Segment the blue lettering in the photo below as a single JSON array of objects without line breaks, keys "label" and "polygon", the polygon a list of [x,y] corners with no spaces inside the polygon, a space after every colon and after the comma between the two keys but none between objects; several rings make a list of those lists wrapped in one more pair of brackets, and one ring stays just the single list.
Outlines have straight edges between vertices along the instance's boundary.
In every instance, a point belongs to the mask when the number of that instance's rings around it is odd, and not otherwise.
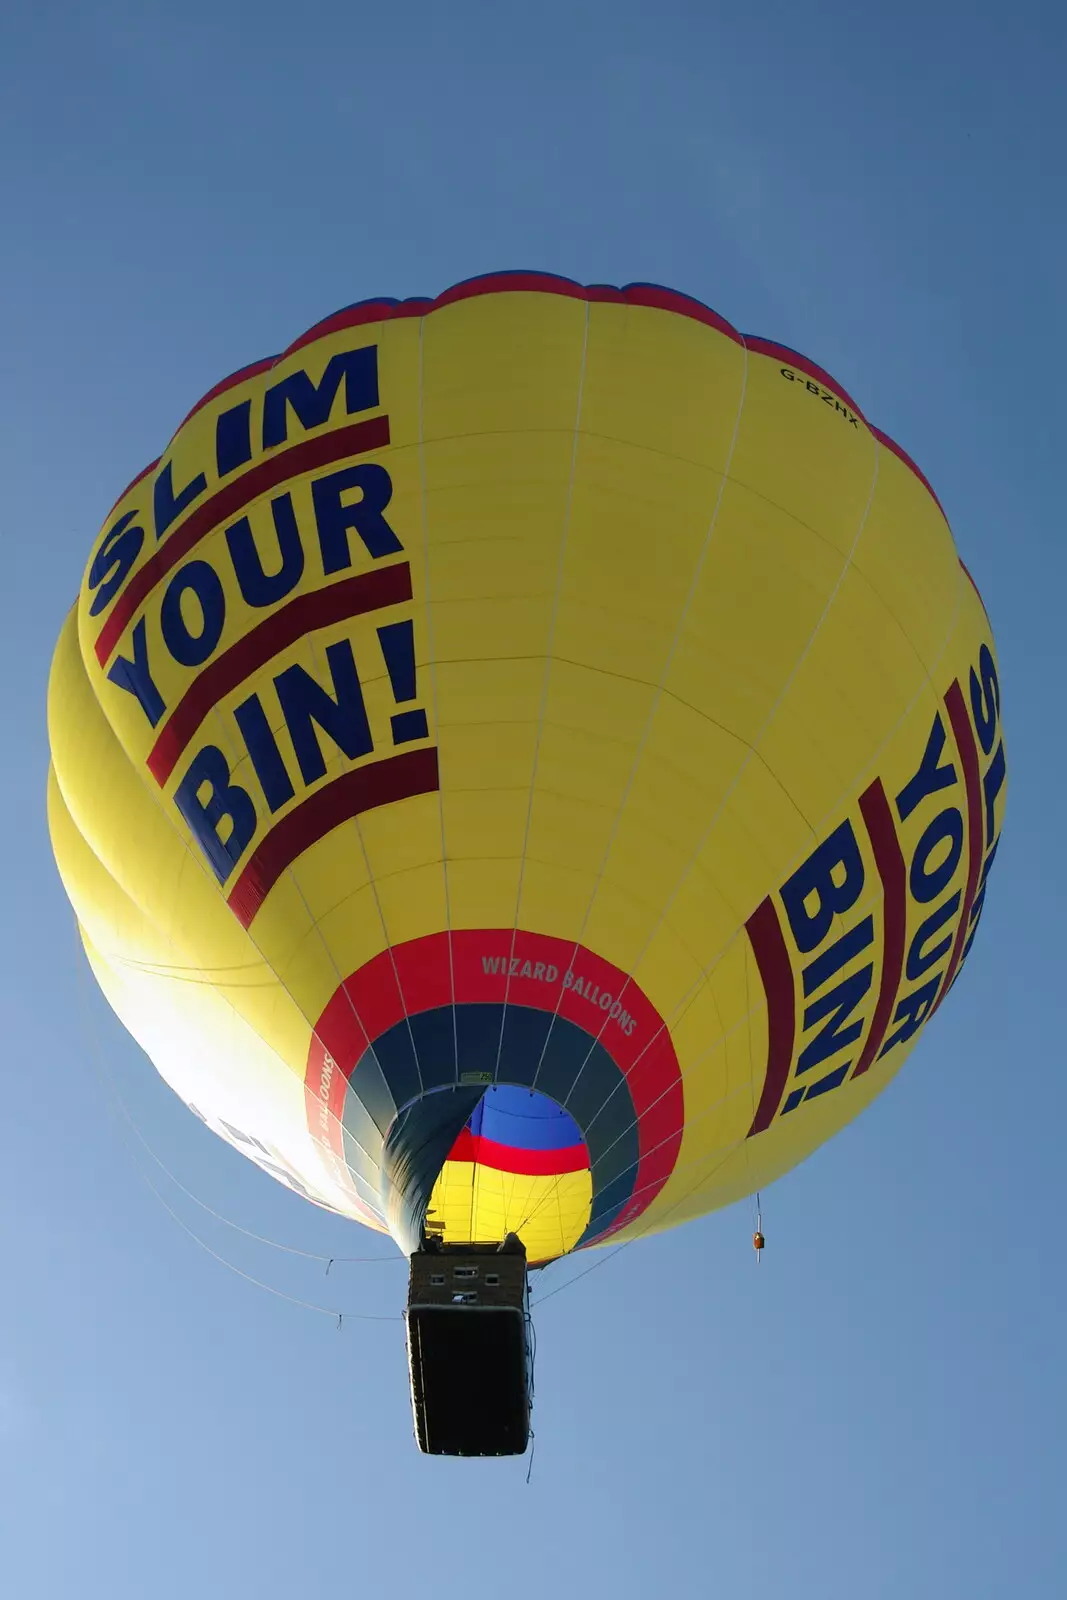
[{"label": "blue lettering", "polygon": [[845,933],[803,970],[803,991],[806,996],[812,994],[847,964],[850,960],[874,942],[874,925],[873,916],[868,916]]},{"label": "blue lettering", "polygon": [[981,681],[975,671],[971,669],[969,679],[971,708],[980,744],[985,755],[989,755],[993,745],[1000,708],[1000,696],[999,681],[992,655],[987,645],[983,644],[979,652],[979,666]]},{"label": "blue lettering", "polygon": [[996,799],[1004,783],[1006,772],[1004,745],[1001,741],[983,779],[983,787],[986,825],[985,834],[986,848],[992,843],[995,832],[995,805]]},{"label": "blue lettering", "polygon": [[[415,700],[417,687],[413,624],[410,619],[379,627],[377,632],[394,696],[398,703]],[[428,725],[425,710],[410,710],[392,715],[391,724],[394,745],[428,737]]]},{"label": "blue lettering", "polygon": [[216,421],[216,464],[218,476],[223,477],[251,459],[252,454],[250,421],[251,401],[247,399],[236,406],[220,414]]},{"label": "blue lettering", "polygon": [[146,621],[142,618],[135,626],[132,637],[133,649],[133,660],[119,655],[107,673],[109,681],[137,698],[151,726],[155,727],[165,712],[166,706],[151,675],[148,658],[146,635]]},{"label": "blue lettering", "polygon": [[940,982],[940,976],[936,976],[918,989],[905,996],[897,1005],[893,1020],[900,1025],[878,1052],[880,1058],[897,1044],[906,1041],[921,1027],[935,1003]]},{"label": "blue lettering", "polygon": [[349,415],[379,406],[377,346],[368,347],[332,356],[317,386],[303,369],[293,373],[267,390],[264,399],[262,442],[264,450],[285,443],[287,437],[288,411],[291,407],[304,431],[321,426],[328,421],[342,378],[344,379],[346,411]]},{"label": "blue lettering", "polygon": [[[392,497],[392,484],[386,469],[374,463],[364,463],[328,475],[312,482],[312,495],[324,573],[328,575],[351,566],[349,531],[356,531],[371,557],[377,560],[402,550],[403,546],[382,514]],[[355,503],[342,503],[342,494],[355,489],[361,491],[361,499]]]},{"label": "blue lettering", "polygon": [[294,797],[294,789],[276,740],[258,696],[253,694],[235,709],[234,715],[272,814]]},{"label": "blue lettering", "polygon": [[856,902],[864,883],[863,862],[851,823],[846,820],[814,852],[782,888],[781,894],[795,942],[801,953],[810,953],[823,942],[836,915],[846,912]]},{"label": "blue lettering", "polygon": [[[169,584],[162,601],[160,619],[164,641],[173,659],[182,665],[191,667],[200,665],[210,656],[218,644],[225,623],[225,599],[221,581],[213,568],[204,561],[194,560],[179,569]],[[183,612],[182,601],[187,591],[195,595],[201,611],[201,624],[199,633],[191,633]]]},{"label": "blue lettering", "polygon": [[142,547],[145,535],[142,526],[130,526],[138,512],[134,510],[126,513],[107,531],[89,570],[88,587],[96,591],[88,613],[95,617],[110,603],[130,572]]},{"label": "blue lettering", "polygon": [[939,713],[935,717],[919,769],[895,798],[900,821],[905,821],[923,799],[936,792],[957,782],[956,770],[950,760],[947,765],[940,765],[940,759],[946,745],[946,729]]},{"label": "blue lettering", "polygon": [[830,1018],[816,1036],[806,1045],[798,1060],[796,1076],[806,1072],[860,1037],[865,1021],[861,1018],[847,1026],[843,1026],[870,988],[873,975],[873,964],[869,964],[845,979],[831,991],[805,1009],[803,1022],[805,1032],[826,1016]]},{"label": "blue lettering", "polygon": [[271,501],[271,510],[280,556],[280,564],[277,571],[267,575],[248,518],[243,516],[226,531],[226,540],[242,597],[248,605],[257,608],[271,605],[284,597],[295,587],[303,574],[305,558],[290,494],[286,492]]},{"label": "blue lettering", "polygon": [[166,530],[185,509],[207,489],[206,476],[201,472],[176,494],[173,489],[172,462],[166,462],[156,477],[153,491],[155,528],[157,540],[161,538]]},{"label": "blue lettering", "polygon": [[909,946],[906,963],[906,978],[914,983],[950,951],[953,935],[948,935],[929,950],[924,949],[926,942],[951,919],[958,909],[962,893],[958,890],[933,912],[928,915],[914,934]]},{"label": "blue lettering", "polygon": [[300,666],[293,666],[273,679],[304,782],[310,785],[325,775],[326,765],[314,727],[316,723],[351,761],[367,754],[374,748],[350,642],[344,638],[326,649],[326,656],[336,700]]},{"label": "blue lettering", "polygon": [[[257,820],[254,802],[245,789],[230,782],[229,766],[221,750],[209,745],[200,750],[189,766],[175,793],[175,803],[220,883],[225,882],[254,836]],[[229,820],[230,825],[226,839],[221,838],[222,825]],[[200,797],[205,784],[210,787],[206,800]]]},{"label": "blue lettering", "polygon": [[[913,898],[921,903],[927,903],[935,899],[947,886],[959,865],[963,847],[964,827],[962,814],[959,809],[952,807],[944,810],[927,826],[916,847],[909,872],[909,886]],[[946,842],[948,847],[943,860],[931,870],[929,866],[930,859],[942,842]]]}]

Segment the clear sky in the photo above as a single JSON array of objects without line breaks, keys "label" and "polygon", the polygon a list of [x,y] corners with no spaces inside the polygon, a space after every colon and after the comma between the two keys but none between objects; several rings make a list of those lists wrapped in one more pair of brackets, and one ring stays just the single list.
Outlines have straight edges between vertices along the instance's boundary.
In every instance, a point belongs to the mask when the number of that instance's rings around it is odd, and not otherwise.
[{"label": "clear sky", "polygon": [[[880,1600],[1058,1596],[1067,1562],[1061,1217],[1064,1210],[1064,587],[1066,20],[1059,4],[814,0],[537,0],[537,4],[244,0],[10,0],[0,10],[0,386],[4,912],[0,924],[5,1087],[0,1103],[0,1591],[16,1600],[174,1600],[312,1595],[719,1596],[740,1600]],[[622,1252],[540,1311],[535,1464],[422,1459],[412,1440],[401,1321],[337,1322],[262,1292],[200,1250],[145,1186],[138,1160],[181,1218],[242,1270],[323,1307],[397,1316],[403,1266],[323,1263],[269,1249],[217,1223],[163,1177],[123,1122],[102,1073],[112,1073],[145,1140],[198,1198],[249,1228],[318,1255],[385,1255],[383,1241],[302,1205],[209,1135],[164,1088],[89,986],[46,839],[44,698],[50,650],[103,515],[204,389],[345,303],[374,294],[434,294],[462,277],[503,267],[541,268],[588,281],[658,280],[706,300],[741,328],[801,349],[829,369],[932,479],[991,612],[999,644],[1011,775],[1007,822],[981,932],[963,978],[895,1084],[860,1121],[764,1197],[767,1254],[756,1269],[747,1205]]]}]

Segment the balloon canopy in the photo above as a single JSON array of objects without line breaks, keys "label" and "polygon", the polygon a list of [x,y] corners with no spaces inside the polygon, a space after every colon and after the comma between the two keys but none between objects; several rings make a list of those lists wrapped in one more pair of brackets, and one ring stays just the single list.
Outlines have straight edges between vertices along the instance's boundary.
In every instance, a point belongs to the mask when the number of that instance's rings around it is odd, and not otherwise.
[{"label": "balloon canopy", "polygon": [[703,304],[656,286],[584,287],[549,275],[503,274],[462,283],[435,300],[373,301],[349,307],[209,391],[107,517],[56,650],[50,686],[50,822],[56,858],[97,980],[115,1011],[178,1095],[215,1131],[303,1196],[415,1246],[428,1234],[452,1243],[522,1237],[532,1261],[679,1223],[763,1187],[833,1135],[884,1088],[959,975],[981,913],[1006,795],[1000,693],[989,623],[925,477],[825,371],[789,349],[739,333]]}]

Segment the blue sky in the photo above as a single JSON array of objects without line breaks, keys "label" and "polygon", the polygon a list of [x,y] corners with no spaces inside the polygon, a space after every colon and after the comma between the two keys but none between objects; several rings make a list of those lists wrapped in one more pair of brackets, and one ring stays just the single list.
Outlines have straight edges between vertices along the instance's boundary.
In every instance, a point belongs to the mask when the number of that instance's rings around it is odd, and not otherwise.
[{"label": "blue sky", "polygon": [[[540,0],[537,5],[184,0],[35,0],[0,14],[0,428],[3,561],[0,704],[8,756],[0,803],[7,866],[0,934],[5,1086],[0,1114],[0,1583],[17,1600],[374,1593],[730,1596],[732,1600],[1054,1596],[1067,1561],[1060,1219],[1064,1206],[1063,900],[1064,691],[1063,400],[1067,21],[1056,4],[855,3]],[[1007,824],[980,937],[963,979],[893,1088],[858,1123],[764,1197],[768,1251],[756,1269],[747,1206],[623,1251],[540,1312],[535,1466],[425,1460],[412,1443],[400,1321],[335,1321],[258,1290],[200,1250],[147,1188],[143,1168],[185,1223],[241,1269],[300,1299],[385,1317],[399,1313],[404,1269],[288,1256],[223,1227],[168,1182],[115,1108],[113,1079],[150,1147],[201,1200],[246,1227],[320,1256],[385,1253],[381,1242],[298,1203],[219,1143],[177,1104],[89,988],[47,845],[44,698],[50,649],[102,516],[203,390],[342,304],[374,294],[433,294],[461,277],[502,267],[536,267],[586,280],[666,282],[821,362],[917,460],[936,487],[992,614],[1001,660],[1011,785]]]}]

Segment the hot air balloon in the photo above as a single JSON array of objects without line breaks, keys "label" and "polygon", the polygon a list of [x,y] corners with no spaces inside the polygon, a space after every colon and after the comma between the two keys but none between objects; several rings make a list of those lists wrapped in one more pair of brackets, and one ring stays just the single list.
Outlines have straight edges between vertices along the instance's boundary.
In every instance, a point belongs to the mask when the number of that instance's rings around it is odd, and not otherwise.
[{"label": "hot air balloon", "polygon": [[[429,1450],[480,1449],[459,1415],[431,1417],[463,1353],[440,1330],[481,1321],[470,1384],[490,1370],[491,1328],[508,1323],[507,1374],[525,1365],[526,1265],[674,1226],[765,1187],[840,1129],[885,1087],[960,974],[981,914],[1006,798],[999,682],[989,621],[932,489],[919,470],[823,369],[788,348],[740,333],[703,303],[657,286],[586,287],[552,276],[516,273],[472,279],[431,300],[363,301],[321,321],[279,356],[244,368],[210,389],[106,518],[55,652],[50,687],[49,817],[55,855],[99,987],[169,1085],[218,1134],[305,1198],[392,1236],[413,1262],[407,1323],[420,1443]],[[497,1450],[525,1447],[528,1395],[498,1428]]]}]

